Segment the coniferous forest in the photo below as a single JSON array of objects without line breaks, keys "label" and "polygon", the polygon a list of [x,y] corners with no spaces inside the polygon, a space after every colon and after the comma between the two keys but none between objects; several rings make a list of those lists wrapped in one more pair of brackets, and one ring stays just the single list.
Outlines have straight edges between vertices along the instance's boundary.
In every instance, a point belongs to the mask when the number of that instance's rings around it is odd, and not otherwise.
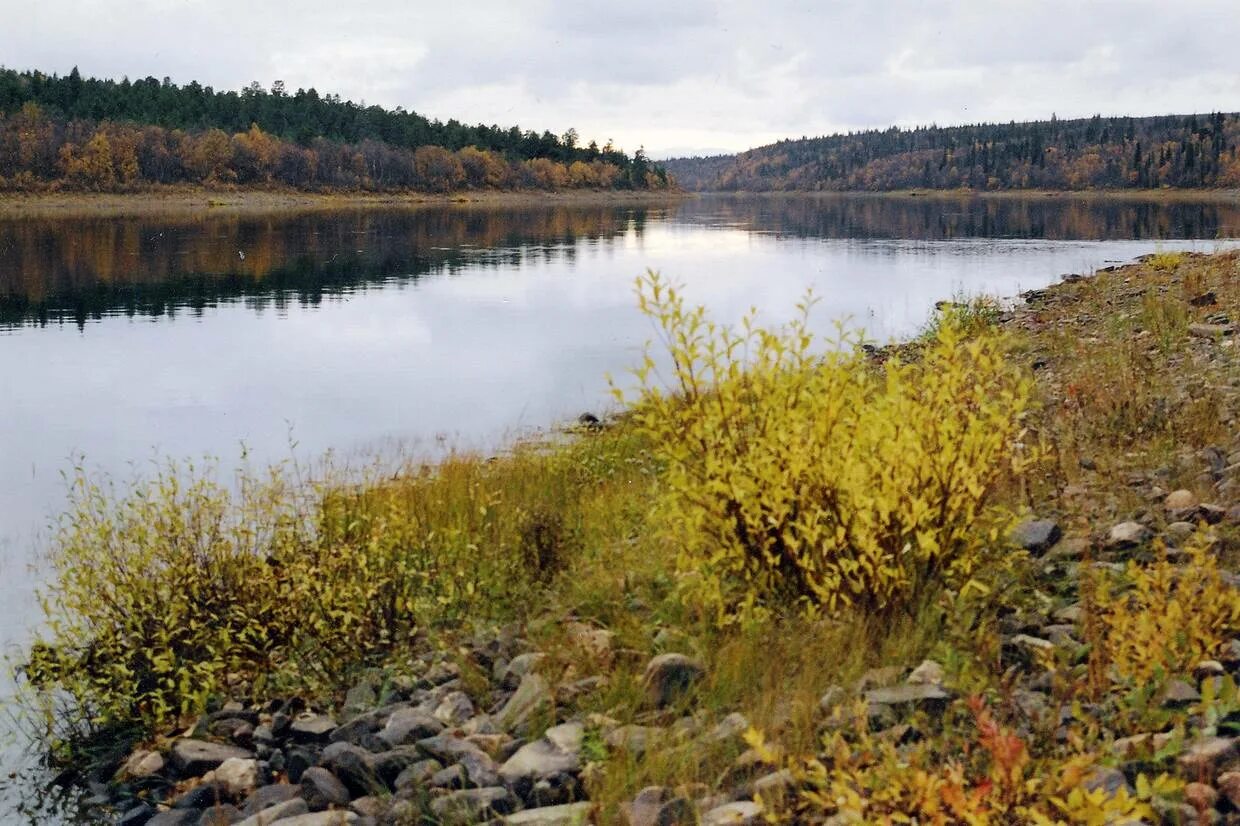
[{"label": "coniferous forest", "polygon": [[168,79],[114,80],[83,77],[77,69],[63,76],[0,68],[0,189],[37,190],[57,188],[119,192],[159,184],[279,185],[308,190],[414,190],[445,192],[459,189],[666,188],[669,182],[663,167],[650,163],[640,149],[631,156],[608,144],[580,144],[575,130],[560,134],[429,119],[415,112],[363,105],[312,89],[289,92],[279,80],[268,90],[255,83],[240,91],[218,91],[195,82],[179,86]]},{"label": "coniferous forest", "polygon": [[897,128],[782,141],[735,155],[673,159],[664,164],[682,188],[704,191],[882,191],[925,188],[990,190],[1029,189],[1060,190],[1240,187],[1240,115],[1219,113],[1181,116],[1092,118],[948,127]]}]

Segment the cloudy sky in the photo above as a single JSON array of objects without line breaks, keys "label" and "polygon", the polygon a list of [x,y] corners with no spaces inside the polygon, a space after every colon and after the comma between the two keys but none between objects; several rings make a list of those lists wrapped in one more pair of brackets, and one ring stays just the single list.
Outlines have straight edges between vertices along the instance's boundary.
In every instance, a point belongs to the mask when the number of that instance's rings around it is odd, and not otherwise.
[{"label": "cloudy sky", "polygon": [[312,86],[357,100],[417,110],[430,116],[561,131],[574,126],[585,139],[613,140],[630,151],[642,144],[652,156],[743,149],[777,139],[872,127],[1109,114],[1137,114],[1240,109],[1240,71],[1235,56],[1240,30],[1237,0],[1069,0],[815,0],[607,0],[347,0],[280,2],[245,0],[0,0],[0,64],[67,73],[75,64],[93,76],[158,76],[228,88],[283,79],[290,90]]}]

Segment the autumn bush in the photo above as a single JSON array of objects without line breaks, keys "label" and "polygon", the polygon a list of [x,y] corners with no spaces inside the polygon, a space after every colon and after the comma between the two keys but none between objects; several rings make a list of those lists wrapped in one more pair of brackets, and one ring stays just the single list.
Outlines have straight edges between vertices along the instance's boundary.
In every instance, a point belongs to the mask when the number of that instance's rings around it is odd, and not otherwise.
[{"label": "autumn bush", "polygon": [[822,353],[808,327],[809,299],[799,305],[799,316],[785,327],[760,327],[751,312],[737,329],[717,324],[653,272],[637,281],[640,306],[661,332],[670,365],[667,387],[660,383],[654,356],[649,352],[636,374],[640,386],[635,395],[616,390],[617,397],[628,402],[664,467],[658,520],[675,552],[685,596],[724,624],[777,605],[798,604],[812,611],[855,606],[878,614],[913,608],[938,590],[981,586],[974,575],[995,547],[1006,518],[990,504],[996,484],[1029,460],[1020,445],[1023,418],[1030,400],[1030,382],[1005,356],[1005,340],[994,331],[966,339],[960,325],[945,317],[916,363],[893,359],[874,367],[857,337],[842,330]]},{"label": "autumn bush", "polygon": [[1164,554],[1146,565],[1130,560],[1120,576],[1095,575],[1085,583],[1085,627],[1090,640],[1090,663],[1095,682],[1103,689],[1114,681],[1130,686],[1186,673],[1198,662],[1221,656],[1228,641],[1240,630],[1240,594],[1226,577],[1217,558],[1203,537],[1196,536],[1188,548],[1189,565],[1176,565]]},{"label": "autumn bush", "polygon": [[149,728],[203,709],[214,696],[261,696],[283,687],[301,694],[331,692],[356,668],[379,663],[426,630],[519,616],[577,552],[582,543],[612,529],[610,520],[646,487],[647,471],[629,459],[637,452],[627,435],[607,431],[561,445],[522,444],[492,461],[476,455],[455,454],[432,466],[414,465],[348,477],[330,470],[309,476],[281,467],[262,474],[243,470],[230,484],[214,469],[172,464],[129,486],[112,486],[79,471],[74,480],[69,510],[53,539],[50,580],[40,595],[46,619],[44,636],[33,646],[23,670],[43,710],[63,716],[60,700],[68,696],[74,711],[95,724],[135,721]]},{"label": "autumn bush", "polygon": [[754,730],[746,736],[766,763],[787,765],[792,791],[783,798],[767,795],[763,800],[772,810],[771,822],[824,823],[913,823],[943,826],[950,824],[1035,824],[1045,826],[1131,822],[1155,818],[1155,798],[1176,794],[1183,784],[1167,775],[1137,775],[1135,786],[1110,793],[1104,788],[1086,788],[1085,780],[1098,763],[1088,752],[1037,755],[1029,742],[999,720],[980,696],[959,703],[962,720],[952,720],[939,735],[903,745],[870,730],[865,706],[838,709],[816,756],[784,758]]}]

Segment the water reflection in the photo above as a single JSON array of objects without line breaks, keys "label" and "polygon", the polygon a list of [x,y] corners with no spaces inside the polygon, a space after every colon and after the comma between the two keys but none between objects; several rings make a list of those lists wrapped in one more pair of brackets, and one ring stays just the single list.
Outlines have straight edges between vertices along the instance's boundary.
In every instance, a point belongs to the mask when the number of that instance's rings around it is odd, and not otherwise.
[{"label": "water reflection", "polygon": [[241,301],[255,308],[285,309],[291,304],[314,305],[326,298],[385,283],[414,280],[426,274],[456,272],[465,266],[497,269],[515,267],[536,259],[572,258],[577,240],[607,240],[630,231],[640,234],[651,210],[608,207],[562,207],[518,209],[472,209],[370,210],[238,216],[86,218],[0,220],[0,326],[84,323],[110,315],[159,317],[185,311],[196,315],[222,303]]},{"label": "water reflection", "polygon": [[446,207],[421,209],[226,215],[0,220],[0,327],[73,323],[79,326],[109,315],[157,317],[193,313],[238,300],[256,309],[308,305],[369,287],[471,268],[511,269],[536,260],[573,259],[580,241],[606,242],[632,232],[640,236],[649,221],[666,221],[800,238],[924,241],[960,239],[1108,240],[1209,239],[1240,236],[1240,203],[1224,201],[1127,200],[1115,198],[979,198],[839,196],[715,196],[691,199],[669,207],[572,206],[512,208]]},{"label": "water reflection", "polygon": [[1125,240],[1214,239],[1240,236],[1240,200],[1190,201],[1152,198],[1136,199],[1109,196],[969,197],[935,196],[846,195],[714,196],[688,201],[679,208],[675,217],[718,226],[730,226],[781,235],[811,238],[942,240],[969,238],[1002,238],[1048,240]]}]

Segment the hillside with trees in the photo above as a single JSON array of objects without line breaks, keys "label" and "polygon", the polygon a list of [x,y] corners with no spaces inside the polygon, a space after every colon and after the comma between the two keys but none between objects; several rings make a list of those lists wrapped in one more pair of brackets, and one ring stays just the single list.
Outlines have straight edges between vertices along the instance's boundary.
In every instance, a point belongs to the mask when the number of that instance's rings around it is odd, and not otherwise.
[{"label": "hillside with trees", "polygon": [[563,134],[434,120],[414,112],[355,103],[311,89],[288,92],[279,80],[268,90],[255,83],[241,91],[218,91],[194,82],[182,86],[150,77],[136,81],[84,78],[76,68],[66,76],[0,69],[0,190],[40,190],[56,188],[122,192],[166,183],[250,186],[276,185],[311,190],[413,190],[443,192],[460,189],[667,188],[667,174],[639,150],[631,156],[610,145],[581,144],[574,129]]},{"label": "hillside with trees", "polygon": [[1240,114],[1213,114],[1148,117],[1107,117],[945,127],[893,128],[779,142],[735,155],[673,159],[663,164],[681,187],[701,191],[872,191],[967,188],[977,190],[1039,189],[1054,190],[1240,187]]}]

